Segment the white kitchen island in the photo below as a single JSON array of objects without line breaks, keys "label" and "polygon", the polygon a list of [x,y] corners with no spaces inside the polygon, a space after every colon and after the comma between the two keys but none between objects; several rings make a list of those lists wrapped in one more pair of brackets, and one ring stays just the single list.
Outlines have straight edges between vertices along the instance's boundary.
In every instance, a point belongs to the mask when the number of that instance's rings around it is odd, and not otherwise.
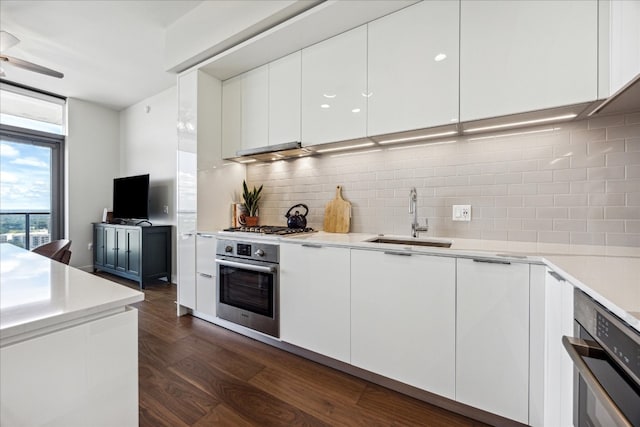
[{"label": "white kitchen island", "polygon": [[138,426],[138,366],[137,311],[127,305],[144,300],[144,294],[9,244],[0,244],[0,424],[8,426]]}]

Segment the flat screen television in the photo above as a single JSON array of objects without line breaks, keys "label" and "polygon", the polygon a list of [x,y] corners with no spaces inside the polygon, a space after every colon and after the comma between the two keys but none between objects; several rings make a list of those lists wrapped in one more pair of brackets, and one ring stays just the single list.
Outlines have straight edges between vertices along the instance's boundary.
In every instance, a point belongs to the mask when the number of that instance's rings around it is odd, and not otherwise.
[{"label": "flat screen television", "polygon": [[149,174],[141,175],[117,178],[114,179],[113,190],[113,219],[149,219]]}]

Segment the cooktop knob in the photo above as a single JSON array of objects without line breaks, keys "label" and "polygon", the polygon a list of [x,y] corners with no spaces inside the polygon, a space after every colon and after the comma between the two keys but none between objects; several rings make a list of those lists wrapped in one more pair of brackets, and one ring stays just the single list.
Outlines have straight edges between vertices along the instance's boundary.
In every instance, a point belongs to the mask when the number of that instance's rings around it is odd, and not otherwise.
[{"label": "cooktop knob", "polygon": [[225,252],[230,253],[233,251],[233,247],[231,245],[227,245],[225,248]]},{"label": "cooktop knob", "polygon": [[258,249],[255,253],[256,256],[262,257],[266,254],[265,253],[262,249]]}]

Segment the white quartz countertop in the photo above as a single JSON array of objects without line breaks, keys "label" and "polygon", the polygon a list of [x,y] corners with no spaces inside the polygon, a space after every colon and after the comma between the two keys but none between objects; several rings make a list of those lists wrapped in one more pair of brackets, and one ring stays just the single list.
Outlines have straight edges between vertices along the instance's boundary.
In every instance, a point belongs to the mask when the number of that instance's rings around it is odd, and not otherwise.
[{"label": "white quartz countertop", "polygon": [[[464,257],[480,257],[506,259],[516,262],[545,264],[571,283],[591,296],[640,332],[640,248],[604,246],[559,244],[470,239],[424,236],[420,240],[451,241],[451,248],[446,248],[411,245],[385,244],[366,242],[379,235],[363,233],[328,233],[320,231],[314,233],[300,234],[283,237],[264,235],[257,236],[253,233],[237,233],[221,232],[217,234],[219,238],[254,239],[305,244],[316,244],[376,250],[406,251],[434,255]],[[387,237],[400,237],[411,240],[408,236],[388,236]]]},{"label": "white quartz countertop", "polygon": [[66,265],[7,243],[1,243],[0,248],[0,346],[15,341],[17,336],[35,334],[40,330],[50,330],[57,326],[121,308],[144,299],[144,294],[140,292]]}]

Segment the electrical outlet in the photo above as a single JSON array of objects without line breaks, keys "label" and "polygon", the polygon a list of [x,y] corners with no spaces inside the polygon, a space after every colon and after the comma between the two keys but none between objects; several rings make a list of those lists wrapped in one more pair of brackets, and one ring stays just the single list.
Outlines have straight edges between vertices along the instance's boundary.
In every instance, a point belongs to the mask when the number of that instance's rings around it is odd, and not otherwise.
[{"label": "electrical outlet", "polygon": [[453,205],[452,212],[452,221],[471,221],[471,205]]},{"label": "electrical outlet", "polygon": [[169,207],[166,205],[164,205],[163,208],[163,212],[164,214],[168,214],[169,212]]},{"label": "electrical outlet", "polygon": [[91,243],[88,243],[88,250],[91,251],[93,247],[93,243],[89,242]]}]

